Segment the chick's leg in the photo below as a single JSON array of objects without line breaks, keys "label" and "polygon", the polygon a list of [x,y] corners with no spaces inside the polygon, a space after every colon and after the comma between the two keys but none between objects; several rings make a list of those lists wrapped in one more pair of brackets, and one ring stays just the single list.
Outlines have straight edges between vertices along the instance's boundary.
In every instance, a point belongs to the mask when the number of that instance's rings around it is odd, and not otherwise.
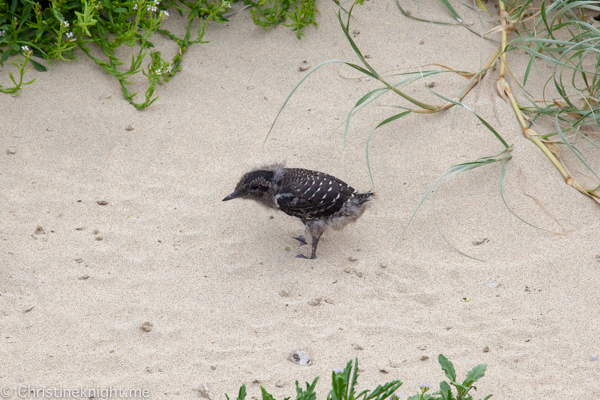
[{"label": "chick's leg", "polygon": [[311,257],[309,258],[303,255],[304,254],[299,254],[296,256],[297,258],[312,259],[316,259],[316,252],[318,244],[320,237],[318,237],[312,236],[312,248]]}]

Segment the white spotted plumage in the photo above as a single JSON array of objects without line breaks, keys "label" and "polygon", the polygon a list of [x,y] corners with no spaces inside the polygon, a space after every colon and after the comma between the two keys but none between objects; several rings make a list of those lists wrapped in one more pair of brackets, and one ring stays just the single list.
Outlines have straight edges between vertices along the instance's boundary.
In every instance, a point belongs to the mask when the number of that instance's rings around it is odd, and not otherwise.
[{"label": "white spotted plumage", "polygon": [[235,191],[223,200],[228,200],[238,197],[243,197],[255,200],[268,207],[279,209],[287,214],[301,219],[306,229],[313,238],[311,258],[316,258],[316,248],[320,237],[325,230],[330,227],[337,230],[360,217],[366,208],[367,203],[374,194],[372,192],[360,193],[348,184],[330,175],[315,171],[296,168],[286,168],[281,164],[277,164],[251,171],[243,176],[236,187]]}]

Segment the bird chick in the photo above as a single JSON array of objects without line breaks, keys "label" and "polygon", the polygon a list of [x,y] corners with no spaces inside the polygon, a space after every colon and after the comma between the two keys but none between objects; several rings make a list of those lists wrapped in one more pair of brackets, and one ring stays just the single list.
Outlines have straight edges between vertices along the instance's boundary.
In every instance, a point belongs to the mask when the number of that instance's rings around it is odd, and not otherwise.
[{"label": "bird chick", "polygon": [[[297,168],[286,168],[281,164],[276,164],[248,172],[239,181],[233,193],[224,198],[223,202],[237,198],[244,198],[254,200],[269,208],[278,209],[291,216],[299,218],[305,224],[305,230],[312,236],[312,251],[310,259],[315,259],[317,247],[320,237],[327,228],[339,230],[349,223],[354,221],[361,216],[374,192],[360,193],[344,182],[330,175],[320,172]],[[300,236],[296,238],[302,244],[306,244],[304,237]],[[298,258],[308,258],[299,253]]]}]

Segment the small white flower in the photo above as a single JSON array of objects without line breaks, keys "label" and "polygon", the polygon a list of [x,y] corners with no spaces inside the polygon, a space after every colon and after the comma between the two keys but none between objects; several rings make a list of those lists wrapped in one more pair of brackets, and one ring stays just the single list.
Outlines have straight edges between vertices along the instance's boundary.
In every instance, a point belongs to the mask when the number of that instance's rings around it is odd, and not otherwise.
[{"label": "small white flower", "polygon": [[23,45],[25,46],[21,46],[21,50],[25,53],[32,53],[30,49],[27,45]]},{"label": "small white flower", "polygon": [[224,7],[229,9],[230,7],[231,9],[231,5],[230,1],[224,1],[223,4]]},{"label": "small white flower", "polygon": [[164,10],[162,10],[161,13],[163,17],[164,18],[168,18],[170,14],[169,15],[168,11]]},{"label": "small white flower", "polygon": [[69,37],[69,39],[73,37],[73,32],[67,32],[66,35],[68,39]]},{"label": "small white flower", "polygon": [[63,19],[62,24],[65,28],[68,28],[70,25],[68,21],[64,20]]},{"label": "small white flower", "polygon": [[159,69],[158,69],[154,71],[156,72],[155,73],[160,76],[162,73],[163,72]]},{"label": "small white flower", "polygon": [[172,65],[170,65],[166,68],[166,72],[168,73],[171,73],[172,69]]},{"label": "small white flower", "polygon": [[138,3],[134,4],[133,10],[137,10],[138,8],[138,4],[136,4]]}]

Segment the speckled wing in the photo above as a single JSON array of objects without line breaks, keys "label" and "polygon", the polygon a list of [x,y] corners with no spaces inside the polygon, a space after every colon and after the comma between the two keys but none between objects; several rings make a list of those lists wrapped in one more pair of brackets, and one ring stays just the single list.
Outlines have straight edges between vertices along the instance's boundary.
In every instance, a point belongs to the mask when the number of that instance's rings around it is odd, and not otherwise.
[{"label": "speckled wing", "polygon": [[356,190],[351,187],[342,181],[330,175],[319,172],[302,169],[286,169],[279,193],[275,196],[277,204],[282,211],[289,215],[293,216],[306,220],[313,220],[326,218],[340,211],[346,201],[356,195]]}]

